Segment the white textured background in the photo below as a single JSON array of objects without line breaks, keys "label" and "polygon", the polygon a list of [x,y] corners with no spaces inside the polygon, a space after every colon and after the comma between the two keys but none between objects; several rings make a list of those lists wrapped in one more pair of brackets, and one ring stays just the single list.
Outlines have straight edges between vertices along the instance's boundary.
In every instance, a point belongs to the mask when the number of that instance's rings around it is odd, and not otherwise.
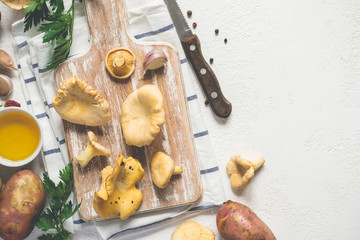
[{"label": "white textured background", "polygon": [[[199,0],[178,0],[185,14],[189,8],[194,12],[188,23],[197,22],[198,26],[194,31],[201,40],[203,53],[206,59],[215,58],[212,67],[218,78],[224,94],[233,103],[233,111],[227,121],[214,117],[209,107],[202,104],[202,109],[223,175],[223,183],[230,199],[244,203],[254,210],[270,227],[278,239],[292,240],[317,239],[360,239],[360,0],[273,0],[269,1]],[[232,154],[239,154],[251,160],[261,156],[267,161],[244,190],[237,192],[231,190],[225,170],[225,165]],[[13,21],[22,17],[21,13],[10,10],[0,2],[1,19],[0,26],[0,48],[12,52],[10,26]],[[177,224],[173,223],[157,230],[157,239],[168,239]],[[214,213],[194,218],[216,231]],[[17,75],[12,73],[16,89],[12,98],[22,101],[20,85],[16,79]],[[201,91],[197,83],[198,96],[204,101]],[[215,27],[220,30],[219,36],[214,34]],[[223,38],[228,38],[228,43],[224,45]],[[0,69],[0,73],[11,73]]]}]

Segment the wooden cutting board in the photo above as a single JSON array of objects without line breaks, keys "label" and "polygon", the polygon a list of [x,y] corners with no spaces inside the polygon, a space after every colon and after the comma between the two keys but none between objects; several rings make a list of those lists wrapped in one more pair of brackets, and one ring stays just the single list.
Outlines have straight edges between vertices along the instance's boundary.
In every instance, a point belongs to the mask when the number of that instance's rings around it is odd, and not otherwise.
[{"label": "wooden cutting board", "polygon": [[[109,158],[101,157],[96,157],[83,169],[74,161],[74,176],[75,188],[78,202],[82,202],[80,209],[80,214],[83,219],[89,221],[96,220],[98,217],[92,206],[93,202],[94,192],[99,190],[101,181],[100,171],[108,165],[115,166],[119,153],[127,157],[132,156],[140,161],[145,171],[145,177],[138,183],[138,188],[143,192],[143,200],[138,212],[151,211],[190,204],[199,200],[202,195],[202,188],[187,108],[187,103],[180,68],[180,62],[177,51],[171,45],[161,44],[146,45],[137,43],[126,34],[127,18],[124,0],[87,0],[85,3],[92,40],[92,46],[88,53],[81,57],[67,61],[56,70],[56,82],[58,87],[64,79],[75,76],[85,81],[100,93],[110,104],[112,118],[108,124],[98,127],[90,127],[74,124],[64,121],[64,126],[69,154],[71,159],[75,158],[85,147],[87,143],[87,131],[93,131],[101,144],[107,147],[111,153]],[[126,97],[132,92],[145,84],[156,84],[160,89],[164,98],[164,106],[166,114],[166,120],[159,134],[151,145],[140,148],[126,145],[123,137],[120,123],[121,115],[121,107]],[[134,52],[136,59],[136,66],[134,74],[128,80],[117,80],[111,77],[106,69],[104,60],[108,51],[118,47],[130,48]],[[157,188],[151,181],[150,160],[157,151],[163,151],[172,157],[177,165],[181,165],[185,171],[179,176],[173,177],[168,187],[164,189]],[[142,65],[145,55],[153,49],[161,49],[169,59],[165,67],[147,74],[142,78],[143,69]]]}]

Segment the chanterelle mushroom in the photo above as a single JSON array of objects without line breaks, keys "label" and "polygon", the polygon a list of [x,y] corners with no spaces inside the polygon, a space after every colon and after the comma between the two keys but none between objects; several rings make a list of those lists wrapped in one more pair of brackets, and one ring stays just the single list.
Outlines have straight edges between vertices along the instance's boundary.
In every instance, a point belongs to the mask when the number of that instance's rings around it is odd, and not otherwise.
[{"label": "chanterelle mushroom", "polygon": [[98,144],[97,139],[95,135],[92,131],[89,131],[88,134],[88,142],[86,147],[75,160],[84,168],[89,162],[93,157],[98,156],[105,156],[108,158],[110,154],[108,150],[103,146],[99,143]]},{"label": "chanterelle mushroom", "polygon": [[235,155],[230,158],[230,159],[226,166],[226,169],[228,174],[230,178],[230,183],[232,188],[236,189],[240,189],[246,186],[250,181],[253,178],[255,171],[263,165],[265,161],[264,158],[260,158],[252,162],[248,160],[240,158],[240,156],[239,155]]},{"label": "chanterelle mushroom", "polygon": [[125,100],[122,106],[122,112],[121,123],[123,134],[127,144],[139,147],[151,144],[155,137],[160,131],[160,127],[165,123],[165,112],[163,108],[163,97],[158,87],[154,85],[145,85],[130,94]]},{"label": "chanterelle mushroom", "polygon": [[109,103],[95,90],[89,85],[83,81],[75,77],[71,77],[63,81],[63,82],[57,92],[57,96],[53,99],[52,103],[55,109],[60,116],[64,119],[70,122],[90,126],[99,126],[104,124],[108,122],[111,118],[110,107]]},{"label": "chanterelle mushroom", "polygon": [[214,232],[210,229],[204,226],[203,226],[196,222],[191,221],[187,221],[178,226],[176,230],[172,233],[171,240],[215,240],[215,236]]},{"label": "chanterelle mushroom", "polygon": [[0,0],[9,7],[15,10],[19,10],[24,9],[26,8],[27,4],[35,0]]},{"label": "chanterelle mushroom", "polygon": [[174,160],[169,156],[162,152],[157,152],[153,157],[151,161],[151,174],[152,180],[157,187],[161,188],[165,188],[168,184],[172,175],[176,175],[180,174],[184,171],[183,170],[181,166],[175,166]]},{"label": "chanterelle mushroom", "polygon": [[131,75],[134,71],[135,67],[135,56],[131,50],[124,48],[116,48],[108,52],[105,59],[106,67],[109,72],[114,78],[121,79],[125,79],[131,76]]},{"label": "chanterelle mushroom", "polygon": [[135,184],[142,179],[144,175],[144,171],[139,161],[131,157],[127,158],[127,159],[120,155],[117,161],[117,164],[113,170],[110,165],[101,171],[102,181],[99,192],[95,192],[93,206],[94,209],[101,218],[107,219],[115,217],[118,215],[120,219],[125,220],[137,210],[143,198],[141,191],[136,188]]}]

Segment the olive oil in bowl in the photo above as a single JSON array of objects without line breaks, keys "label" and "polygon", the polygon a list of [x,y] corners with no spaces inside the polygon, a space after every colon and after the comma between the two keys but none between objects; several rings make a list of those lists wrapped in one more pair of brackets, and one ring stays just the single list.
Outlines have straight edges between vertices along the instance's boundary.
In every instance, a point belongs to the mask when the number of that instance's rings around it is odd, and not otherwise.
[{"label": "olive oil in bowl", "polygon": [[[4,161],[2,160],[13,162],[19,162],[25,160],[29,160],[30,157],[35,158],[40,149],[39,145],[41,144],[41,131],[35,119],[30,114],[23,110],[13,108],[11,109],[6,109],[0,112],[0,160]],[[21,165],[20,164],[14,164],[17,166]]]}]

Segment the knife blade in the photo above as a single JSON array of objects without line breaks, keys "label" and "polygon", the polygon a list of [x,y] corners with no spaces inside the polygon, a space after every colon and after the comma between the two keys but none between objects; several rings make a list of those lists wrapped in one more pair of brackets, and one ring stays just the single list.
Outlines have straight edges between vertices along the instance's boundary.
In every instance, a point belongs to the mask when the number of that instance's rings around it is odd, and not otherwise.
[{"label": "knife blade", "polygon": [[218,81],[216,76],[211,68],[205,60],[202,54],[200,46],[200,41],[196,34],[193,34],[183,15],[181,10],[176,1],[177,0],[164,0],[167,7],[176,30],[187,58],[191,64],[200,83],[208,101],[213,111],[216,115],[220,117],[225,118],[229,116],[232,110],[232,105],[224,96],[222,92]]}]

